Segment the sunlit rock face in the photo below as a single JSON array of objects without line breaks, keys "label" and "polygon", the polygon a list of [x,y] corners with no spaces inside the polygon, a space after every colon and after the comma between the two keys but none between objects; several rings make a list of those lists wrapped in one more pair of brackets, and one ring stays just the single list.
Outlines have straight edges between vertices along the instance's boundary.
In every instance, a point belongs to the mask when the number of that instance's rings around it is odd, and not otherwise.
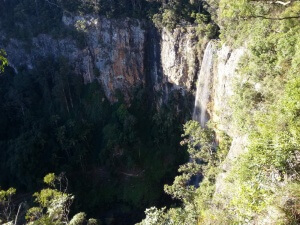
[{"label": "sunlit rock face", "polygon": [[112,100],[115,90],[120,89],[127,98],[131,87],[145,83],[144,59],[145,53],[144,49],[145,41],[145,32],[140,21],[131,19],[125,19],[121,20],[89,17],[76,17],[72,18],[64,17],[63,20],[66,25],[73,26],[85,33],[87,44],[87,48],[90,58],[90,62],[87,62],[86,68],[92,63],[91,67],[99,71],[95,75],[95,71],[88,71],[85,76],[85,80],[89,82],[93,79],[97,79],[102,85],[108,98]]},{"label": "sunlit rock face", "polygon": [[211,114],[212,120],[218,124],[220,130],[224,131],[231,136],[235,136],[235,130],[233,126],[232,119],[232,113],[233,111],[230,105],[231,99],[234,93],[234,81],[239,75],[237,72],[240,60],[245,53],[246,52],[245,48],[232,49],[226,45],[222,45],[215,54],[215,61],[214,72],[212,96]]},{"label": "sunlit rock face", "polygon": [[225,160],[221,166],[222,171],[218,176],[216,182],[216,195],[227,195],[231,193],[226,191],[227,185],[226,178],[231,169],[235,159],[247,150],[247,136],[239,134],[239,130],[233,122],[232,117],[231,98],[234,93],[234,81],[239,75],[237,72],[240,60],[246,51],[245,48],[233,49],[225,45],[220,47],[219,41],[213,40],[208,43],[206,47],[198,76],[193,116],[193,120],[198,121],[204,128],[209,118],[215,124],[216,136],[218,142],[218,132],[221,131],[229,135],[232,139],[231,147]]},{"label": "sunlit rock face", "polygon": [[0,46],[7,51],[10,64],[16,70],[21,66],[25,66],[30,69],[34,68],[38,60],[49,57],[53,57],[57,59],[64,57],[69,60],[70,64],[75,70],[77,74],[83,76],[85,83],[92,82],[96,80],[101,84],[106,95],[111,102],[117,101],[115,96],[116,90],[120,90],[128,101],[131,97],[130,92],[135,86],[144,85],[150,85],[154,93],[160,93],[162,97],[157,100],[164,104],[167,101],[171,92],[175,90],[180,91],[183,95],[187,92],[191,92],[195,84],[198,71],[200,70],[200,64],[203,51],[199,45],[199,38],[196,32],[196,28],[192,26],[188,27],[177,28],[172,31],[165,29],[153,32],[153,27],[147,22],[139,20],[126,18],[120,19],[108,19],[103,17],[91,15],[79,16],[74,16],[64,15],[62,19],[63,24],[72,29],[76,29],[82,35],[67,36],[60,38],[55,38],[49,34],[40,34],[28,42],[15,39],[8,39],[0,32]]},{"label": "sunlit rock face", "polygon": [[[222,172],[217,176],[216,183],[215,200],[221,197],[221,198],[230,199],[231,195],[230,183],[226,179],[232,168],[236,160],[239,156],[247,151],[247,136],[240,133],[239,129],[233,121],[232,116],[233,110],[230,103],[235,90],[234,89],[234,82],[239,76],[238,71],[240,59],[246,54],[246,48],[231,49],[229,46],[223,45],[215,52],[212,88],[211,100],[209,113],[213,122],[217,125],[217,130],[222,131],[229,135],[232,139],[232,143],[226,158],[221,166]],[[218,44],[216,41],[214,44]]]},{"label": "sunlit rock face", "polygon": [[[145,83],[144,48],[145,50],[145,31],[142,27],[142,22],[132,19],[108,19],[101,17],[88,16],[82,17],[72,17],[63,16],[63,23],[67,26],[74,27],[83,33],[85,46],[81,49],[75,41],[76,37],[65,37],[61,39],[55,39],[51,36],[47,34],[41,34],[32,39],[31,47],[26,49],[26,44],[22,41],[10,39],[6,46],[0,38],[0,46],[4,47],[8,54],[10,65],[15,68],[26,65],[30,70],[41,57],[53,56],[57,58],[62,56],[68,59],[76,72],[84,77],[85,82],[93,82],[96,78],[102,86],[106,95],[111,101],[115,100],[114,94],[117,89],[121,90],[125,97],[130,98],[129,93],[133,86],[140,85]],[[5,39],[5,35],[2,35],[2,39]]]},{"label": "sunlit rock face", "polygon": [[232,97],[234,93],[234,82],[238,77],[239,75],[237,71],[239,66],[239,63],[242,57],[246,52],[245,48],[232,49],[224,44],[216,53],[216,61],[214,70],[213,89],[211,108],[211,117],[213,122],[217,125],[217,129],[223,131],[229,135],[232,139],[232,143],[230,149],[226,158],[223,163],[222,168],[224,172],[219,175],[219,179],[217,179],[216,186],[216,193],[221,192],[222,188],[226,187],[224,180],[226,176],[226,172],[229,172],[235,159],[247,150],[247,136],[243,135],[239,132],[239,128],[233,123],[232,116],[233,110],[230,103],[232,101]]},{"label": "sunlit rock face", "polygon": [[161,62],[163,70],[164,82],[168,82],[174,85],[174,87],[181,88],[187,90],[191,90],[194,80],[199,69],[199,54],[197,46],[198,42],[198,38],[194,27],[186,27],[184,28],[177,28],[171,32],[166,29],[163,29],[161,35]]}]

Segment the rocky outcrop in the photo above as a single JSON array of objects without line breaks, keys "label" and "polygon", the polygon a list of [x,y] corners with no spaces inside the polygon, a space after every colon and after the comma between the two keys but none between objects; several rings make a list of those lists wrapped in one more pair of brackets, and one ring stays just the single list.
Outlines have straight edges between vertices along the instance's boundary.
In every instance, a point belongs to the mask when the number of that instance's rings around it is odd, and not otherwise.
[{"label": "rocky outcrop", "polygon": [[233,49],[225,45],[224,45],[216,52],[215,57],[214,75],[213,82],[213,90],[211,108],[211,115],[213,122],[218,123],[218,129],[224,131],[231,136],[235,136],[235,130],[234,125],[232,122],[232,113],[233,111],[230,105],[231,99],[234,93],[234,80],[239,76],[237,72],[239,62],[241,58],[245,53],[245,48]]},{"label": "rocky outcrop", "polygon": [[232,139],[231,146],[226,158],[221,166],[222,172],[218,176],[216,182],[216,189],[215,196],[219,196],[222,195],[222,198],[230,198],[230,191],[226,190],[233,190],[229,188],[230,184],[226,180],[226,176],[230,173],[232,166],[237,158],[239,156],[247,151],[247,136],[241,133],[234,123],[232,117],[233,110],[230,104],[234,91],[234,81],[239,75],[237,71],[240,60],[246,52],[245,48],[232,49],[224,44],[215,54],[215,58],[214,75],[213,79],[210,112],[211,120],[217,125],[216,130],[226,132]]},{"label": "rocky outcrop", "polygon": [[187,26],[186,27],[176,28],[174,30],[170,31],[165,28],[161,30],[158,35],[156,32],[150,31],[147,44],[150,48],[149,55],[150,62],[148,62],[151,81],[151,85],[155,93],[159,93],[158,98],[156,98],[156,102],[159,106],[163,103],[167,103],[171,94],[175,92],[185,97],[193,92],[197,77],[200,69],[200,65],[204,51],[203,47],[207,41],[205,38],[201,39],[197,34],[195,26]]},{"label": "rocky outcrop", "polygon": [[103,17],[87,16],[83,17],[77,16],[72,18],[64,16],[63,21],[66,26],[74,27],[84,34],[85,48],[79,48],[74,37],[68,37],[61,39],[55,39],[51,36],[47,34],[41,34],[32,39],[31,47],[26,49],[26,43],[11,38],[5,46],[4,44],[5,34],[0,35],[0,46],[6,49],[8,56],[10,65],[16,69],[20,66],[27,66],[30,70],[41,57],[45,57],[52,56],[57,58],[61,56],[67,58],[74,67],[76,72],[84,77],[85,82],[90,82],[97,80],[101,83],[108,98],[114,102],[114,94],[115,90],[120,89],[125,97],[129,97],[130,90],[134,86],[145,83],[145,77],[144,72],[145,68],[144,63],[145,30],[142,27],[142,22],[132,19],[107,19]]},{"label": "rocky outcrop", "polygon": [[[226,178],[230,171],[236,159],[247,150],[247,136],[240,133],[233,121],[232,116],[233,111],[230,105],[231,99],[234,93],[234,81],[239,75],[237,72],[239,62],[241,58],[246,52],[245,48],[233,49],[225,45],[219,48],[219,41],[210,41],[206,47],[200,71],[198,77],[198,81],[194,108],[193,119],[199,121],[202,127],[204,127],[209,117],[216,127],[217,140],[219,131],[226,132],[232,139],[231,146],[227,156],[221,166],[222,171],[218,176],[216,182],[216,196],[221,195],[228,195],[222,198],[230,198],[228,194],[227,189],[230,184],[226,183]],[[228,190],[233,190],[229,188]]]},{"label": "rocky outcrop", "polygon": [[[110,19],[91,15],[70,17],[65,15],[61,20],[65,25],[80,32],[84,47],[78,47],[78,37],[67,37],[56,39],[48,34],[41,34],[31,40],[29,44],[19,40],[13,39],[6,40],[5,34],[0,32],[0,46],[7,51],[10,64],[16,70],[21,66],[25,66],[30,69],[34,68],[36,62],[42,58],[49,57],[53,57],[57,58],[62,56],[68,59],[70,63],[75,69],[76,73],[83,76],[86,83],[96,80],[101,84],[109,100],[114,101],[114,94],[117,89],[121,90],[127,99],[130,98],[130,91],[134,86],[145,84],[147,81],[153,88],[154,92],[160,92],[162,97],[157,101],[166,102],[170,93],[174,90],[179,90],[183,95],[187,92],[191,92],[195,83],[195,79],[199,70],[203,50],[199,44],[199,38],[196,32],[196,28],[192,26],[181,28],[177,28],[171,32],[165,29],[159,32],[149,26],[145,22],[133,19]],[[150,80],[148,80],[147,75],[150,71]]]},{"label": "rocky outcrop", "polygon": [[199,55],[202,55],[199,51],[198,40],[198,36],[196,35],[196,31],[194,27],[187,27],[183,28],[176,28],[172,33],[166,29],[162,29],[161,40],[161,62],[163,70],[164,79],[163,82],[168,82],[174,85],[175,88],[181,88],[190,91],[194,82],[199,69]]}]

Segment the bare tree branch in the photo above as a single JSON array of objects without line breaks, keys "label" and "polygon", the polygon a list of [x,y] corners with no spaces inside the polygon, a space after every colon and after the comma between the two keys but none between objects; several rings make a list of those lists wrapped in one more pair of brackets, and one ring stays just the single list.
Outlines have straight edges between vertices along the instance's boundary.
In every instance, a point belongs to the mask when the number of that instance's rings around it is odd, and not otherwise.
[{"label": "bare tree branch", "polygon": [[285,2],[281,1],[277,1],[274,3],[284,5],[285,6],[291,3],[291,1]]},{"label": "bare tree branch", "polygon": [[23,203],[20,203],[18,209],[17,213],[15,218],[14,225],[17,225],[18,218],[20,211],[21,208]]},{"label": "bare tree branch", "polygon": [[255,0],[249,0],[252,2],[259,2],[271,4],[279,4],[285,6],[289,5],[292,1],[285,2],[283,1],[269,1]]},{"label": "bare tree branch", "polygon": [[255,18],[259,18],[271,20],[282,20],[295,19],[299,19],[300,17],[300,15],[296,16],[279,17],[271,17],[260,15],[257,15],[253,16],[243,17],[244,19]]},{"label": "bare tree branch", "polygon": [[47,3],[56,7],[62,10],[64,11],[62,12],[68,13],[66,14],[72,15],[72,13],[66,10],[61,6],[49,0],[45,0],[46,3],[47,1]]}]

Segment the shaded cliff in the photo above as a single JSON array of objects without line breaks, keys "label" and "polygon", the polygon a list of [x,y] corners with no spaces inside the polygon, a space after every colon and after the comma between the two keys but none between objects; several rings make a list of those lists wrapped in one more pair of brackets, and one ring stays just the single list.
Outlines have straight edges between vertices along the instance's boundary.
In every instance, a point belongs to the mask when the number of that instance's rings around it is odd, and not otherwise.
[{"label": "shaded cliff", "polygon": [[[110,101],[115,101],[115,92],[119,89],[127,99],[132,97],[130,93],[134,87],[147,84],[153,92],[161,96],[156,100],[162,103],[166,103],[170,93],[174,90],[178,91],[184,96],[187,92],[191,93],[194,87],[203,51],[199,42],[199,37],[196,32],[196,27],[191,26],[182,28],[177,28],[172,31],[165,29],[159,31],[148,22],[131,19],[109,19],[102,17],[89,15],[84,17],[80,16],[69,17],[65,15],[62,19],[64,25],[71,29],[75,29],[82,37],[73,37],[55,38],[48,34],[40,34],[27,42],[15,39],[7,39],[4,31],[1,33],[0,46],[7,51],[9,61],[10,65],[17,71],[19,67],[26,67],[31,70],[41,58],[52,57],[56,58],[63,57],[68,59],[72,67],[74,67],[78,75],[83,76],[86,83],[96,80],[100,83],[103,88],[106,95]],[[80,38],[81,45],[78,45],[78,38]]]},{"label": "shaded cliff", "polygon": [[[176,28],[172,31],[165,29],[158,31],[146,22],[132,19],[110,19],[91,15],[83,17],[79,16],[71,17],[63,16],[63,23],[70,28],[77,29],[84,37],[84,47],[79,47],[75,39],[71,37],[56,39],[47,34],[41,34],[31,40],[31,46],[26,49],[26,43],[13,39],[7,40],[4,46],[5,34],[2,34],[2,43],[8,54],[10,65],[16,69],[25,65],[28,69],[33,69],[40,58],[52,57],[57,58],[62,57],[67,58],[78,75],[83,76],[85,83],[90,83],[97,80],[103,89],[107,98],[112,102],[116,100],[115,95],[117,90],[121,91],[127,101],[132,97],[132,90],[138,86],[146,86],[159,106],[168,102],[172,93],[180,93],[172,104],[178,104],[177,111],[183,110],[178,102],[183,101],[189,108],[190,112],[194,111],[193,119],[201,121],[203,128],[209,117],[211,121],[217,124],[215,128],[218,137],[218,132],[223,131],[233,139],[231,148],[225,161],[221,168],[225,171],[218,176],[216,183],[216,194],[224,194],[226,173],[231,170],[231,164],[235,158],[244,152],[247,138],[239,134],[238,130],[232,122],[232,111],[229,105],[233,91],[233,81],[238,76],[236,72],[240,58],[246,51],[242,48],[234,50],[227,46],[219,47],[219,41],[211,41],[206,47],[205,52],[202,46],[206,43],[206,39],[197,34],[196,27],[192,26]],[[195,91],[195,107],[187,101],[187,96]]]},{"label": "shaded cliff", "polygon": [[91,82],[97,79],[101,84],[107,97],[112,101],[114,100],[114,94],[117,89],[120,89],[127,99],[133,86],[141,85],[145,82],[144,73],[144,61],[145,31],[142,27],[142,22],[132,19],[119,20],[93,16],[77,17],[71,18],[64,15],[63,20],[64,24],[78,30],[84,34],[84,48],[79,48],[76,40],[72,37],[68,37],[60,39],[56,39],[47,34],[41,34],[31,40],[29,48],[27,43],[14,39],[9,39],[7,44],[4,45],[5,33],[1,34],[1,45],[7,52],[10,65],[16,69],[21,66],[25,66],[30,69],[34,67],[39,59],[46,57],[52,57],[56,58],[63,57],[67,58],[78,74],[84,77],[85,82]]},{"label": "shaded cliff", "polygon": [[194,93],[201,62],[203,57],[205,44],[207,43],[207,39],[198,34],[196,26],[185,26],[176,28],[173,30],[169,30],[165,28],[160,30],[155,29],[147,33],[151,35],[151,39],[147,39],[148,47],[150,55],[148,63],[149,73],[150,71],[151,88],[155,96],[156,96],[155,101],[158,105],[167,104],[171,97],[175,95],[177,96],[174,103],[179,105],[179,110],[186,109],[191,115],[193,110],[192,103],[194,97]]}]

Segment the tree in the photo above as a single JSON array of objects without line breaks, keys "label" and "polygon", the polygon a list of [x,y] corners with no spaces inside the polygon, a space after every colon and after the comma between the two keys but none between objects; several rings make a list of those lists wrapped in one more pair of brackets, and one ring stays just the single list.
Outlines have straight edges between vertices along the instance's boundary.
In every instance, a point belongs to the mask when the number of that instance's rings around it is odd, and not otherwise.
[{"label": "tree", "polygon": [[[75,196],[67,193],[68,184],[68,180],[62,172],[58,177],[54,173],[50,173],[44,177],[44,182],[48,187],[34,194],[35,201],[38,205],[27,210],[26,215],[27,224],[34,225],[98,225],[97,220],[93,219],[86,219],[86,214],[81,212],[77,214],[69,221],[70,208]],[[9,190],[0,190],[0,223],[14,224],[14,225],[18,224],[18,219],[22,203],[18,207],[17,211],[15,211],[16,208],[12,198],[16,194],[16,189],[12,188],[7,189]]]},{"label": "tree", "polygon": [[44,177],[44,182],[48,187],[34,194],[35,202],[38,203],[38,206],[29,209],[26,214],[26,219],[31,222],[35,225],[42,224],[58,224],[81,225],[88,225],[90,224],[97,225],[97,221],[93,219],[86,221],[86,214],[81,212],[77,214],[69,221],[70,208],[72,204],[74,199],[74,195],[67,193],[68,185],[68,180],[64,173],[62,173],[58,176],[53,173],[50,173]]},{"label": "tree", "polygon": [[8,65],[8,61],[6,57],[6,52],[2,49],[0,49],[0,73],[4,72],[4,70],[5,66],[6,66]]},{"label": "tree", "polygon": [[12,188],[10,188],[7,190],[1,190],[1,187],[0,190],[0,224],[7,222],[13,221],[13,217],[14,215],[13,211],[15,207],[13,203],[12,202],[12,198],[15,194],[16,193],[16,189]]},{"label": "tree", "polygon": [[[295,19],[300,18],[299,11],[300,13],[299,2],[295,1],[277,1],[255,0],[239,0],[235,1],[221,0],[220,3],[221,12],[223,17],[233,18],[237,18],[239,17],[245,19],[258,18],[272,20],[282,20]],[[293,7],[293,11],[286,13],[285,10]],[[278,12],[283,12],[282,14],[278,14]]]}]

